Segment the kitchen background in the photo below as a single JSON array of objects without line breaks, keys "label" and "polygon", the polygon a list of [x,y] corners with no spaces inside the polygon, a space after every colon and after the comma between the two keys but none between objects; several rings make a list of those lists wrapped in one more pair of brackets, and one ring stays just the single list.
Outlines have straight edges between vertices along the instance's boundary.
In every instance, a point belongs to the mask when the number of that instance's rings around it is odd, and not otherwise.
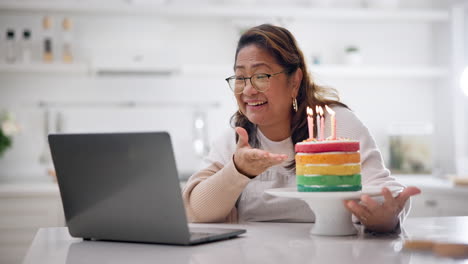
[{"label": "kitchen background", "polygon": [[[0,158],[0,182],[11,185],[20,182],[35,186],[53,181],[53,169],[46,139],[47,133],[166,130],[171,133],[181,180],[185,179],[197,169],[201,158],[209,149],[210,142],[229,124],[229,118],[236,110],[235,100],[224,79],[233,74],[232,68],[236,43],[242,31],[251,26],[267,22],[287,27],[296,37],[308,61],[311,74],[317,82],[337,88],[343,101],[351,107],[368,127],[382,151],[386,163],[396,175],[415,175],[415,183],[422,183],[449,175],[468,176],[468,91],[464,94],[459,84],[461,72],[468,64],[468,24],[465,1],[435,0],[270,0],[200,0],[194,1],[172,0],[112,0],[98,1],[76,0],[21,1],[0,1],[0,110],[8,111],[20,129],[12,137],[13,143]],[[31,235],[25,233],[20,245],[1,252],[10,252],[12,264],[24,251],[24,245]],[[14,192],[5,187],[3,191],[12,197]],[[25,192],[23,187],[17,187],[19,193]]]},{"label": "kitchen background", "polygon": [[[455,117],[457,106],[464,114],[466,101],[454,79],[461,69],[455,67],[464,63],[464,46],[458,48],[454,41],[466,38],[458,32],[457,23],[463,23],[463,17],[458,19],[450,1],[399,1],[394,0],[326,1],[195,1],[54,1],[21,1],[0,3],[0,31],[3,35],[0,50],[4,59],[0,65],[1,94],[0,107],[13,113],[21,129],[13,138],[13,147],[0,158],[0,179],[20,179],[41,180],[52,166],[45,135],[51,132],[85,132],[169,130],[173,138],[181,177],[186,177],[196,169],[200,158],[209,149],[209,143],[228,122],[236,107],[224,78],[231,75],[236,42],[244,28],[266,22],[283,25],[292,31],[308,59],[311,73],[318,82],[338,88],[343,99],[362,119],[374,135],[387,163],[391,165],[392,141],[405,134],[425,135],[426,140],[417,147],[425,149],[417,164],[407,166],[425,166],[425,172],[441,174],[456,173],[456,150],[462,156],[467,154],[466,141],[462,142],[466,128],[457,137],[458,123],[467,123],[467,115]],[[44,62],[44,40],[51,39],[51,61]],[[25,41],[24,30],[30,31],[31,37]],[[12,40],[7,37],[8,29],[15,34]],[[328,7],[324,13],[311,8]],[[15,49],[13,58],[9,59],[11,46]],[[65,63],[64,52],[70,52]]]}]

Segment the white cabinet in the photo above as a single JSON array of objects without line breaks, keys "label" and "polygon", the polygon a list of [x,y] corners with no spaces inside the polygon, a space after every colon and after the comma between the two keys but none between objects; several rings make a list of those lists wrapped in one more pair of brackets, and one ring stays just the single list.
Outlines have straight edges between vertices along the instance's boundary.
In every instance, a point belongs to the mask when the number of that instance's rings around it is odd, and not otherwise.
[{"label": "white cabinet", "polygon": [[468,189],[466,194],[451,194],[442,192],[438,193],[436,192],[428,194],[423,193],[419,195],[412,198],[412,206],[409,217],[420,217],[447,216],[468,216],[468,206],[465,204],[468,199]]},{"label": "white cabinet", "polygon": [[422,193],[412,197],[412,205],[409,217],[423,217],[446,216],[468,216],[468,208],[467,204],[468,198],[468,187],[455,186],[447,180],[426,176],[400,176],[396,179],[407,186],[415,186],[421,189]]},{"label": "white cabinet", "polygon": [[29,247],[38,229],[42,227],[51,227],[64,226],[64,219],[61,201],[57,185],[53,183],[46,184],[0,184],[0,263],[4,264],[17,263],[21,262]]}]

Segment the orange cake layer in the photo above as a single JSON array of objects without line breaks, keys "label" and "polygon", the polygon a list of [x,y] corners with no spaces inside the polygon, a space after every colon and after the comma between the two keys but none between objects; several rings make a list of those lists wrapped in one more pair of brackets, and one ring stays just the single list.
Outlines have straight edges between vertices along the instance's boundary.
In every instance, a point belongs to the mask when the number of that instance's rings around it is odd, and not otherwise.
[{"label": "orange cake layer", "polygon": [[327,164],[336,165],[354,163],[360,163],[360,152],[326,152],[324,153],[317,153],[313,154],[309,153],[297,153],[295,156],[296,161],[296,165],[315,164]]}]

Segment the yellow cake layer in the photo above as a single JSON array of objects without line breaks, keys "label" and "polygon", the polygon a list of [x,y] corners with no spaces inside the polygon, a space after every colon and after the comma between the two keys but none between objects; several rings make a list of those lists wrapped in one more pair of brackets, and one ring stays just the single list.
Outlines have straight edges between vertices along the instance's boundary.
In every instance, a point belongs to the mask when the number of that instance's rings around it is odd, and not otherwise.
[{"label": "yellow cake layer", "polygon": [[329,164],[336,165],[352,163],[360,163],[360,152],[330,152],[328,153],[318,153],[314,154],[304,153],[299,153],[295,155],[296,165],[315,164]]},{"label": "yellow cake layer", "polygon": [[361,170],[361,167],[359,163],[353,163],[355,164],[332,165],[312,165],[314,164],[298,165],[296,163],[296,175],[348,175],[359,174]]}]

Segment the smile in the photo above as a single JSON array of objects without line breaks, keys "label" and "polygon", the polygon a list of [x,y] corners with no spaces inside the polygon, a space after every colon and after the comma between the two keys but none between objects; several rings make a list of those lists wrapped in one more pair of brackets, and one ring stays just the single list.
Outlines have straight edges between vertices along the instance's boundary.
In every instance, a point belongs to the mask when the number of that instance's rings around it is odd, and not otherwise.
[{"label": "smile", "polygon": [[263,105],[267,103],[267,101],[260,101],[256,102],[247,102],[247,105],[252,106],[258,106]]}]

